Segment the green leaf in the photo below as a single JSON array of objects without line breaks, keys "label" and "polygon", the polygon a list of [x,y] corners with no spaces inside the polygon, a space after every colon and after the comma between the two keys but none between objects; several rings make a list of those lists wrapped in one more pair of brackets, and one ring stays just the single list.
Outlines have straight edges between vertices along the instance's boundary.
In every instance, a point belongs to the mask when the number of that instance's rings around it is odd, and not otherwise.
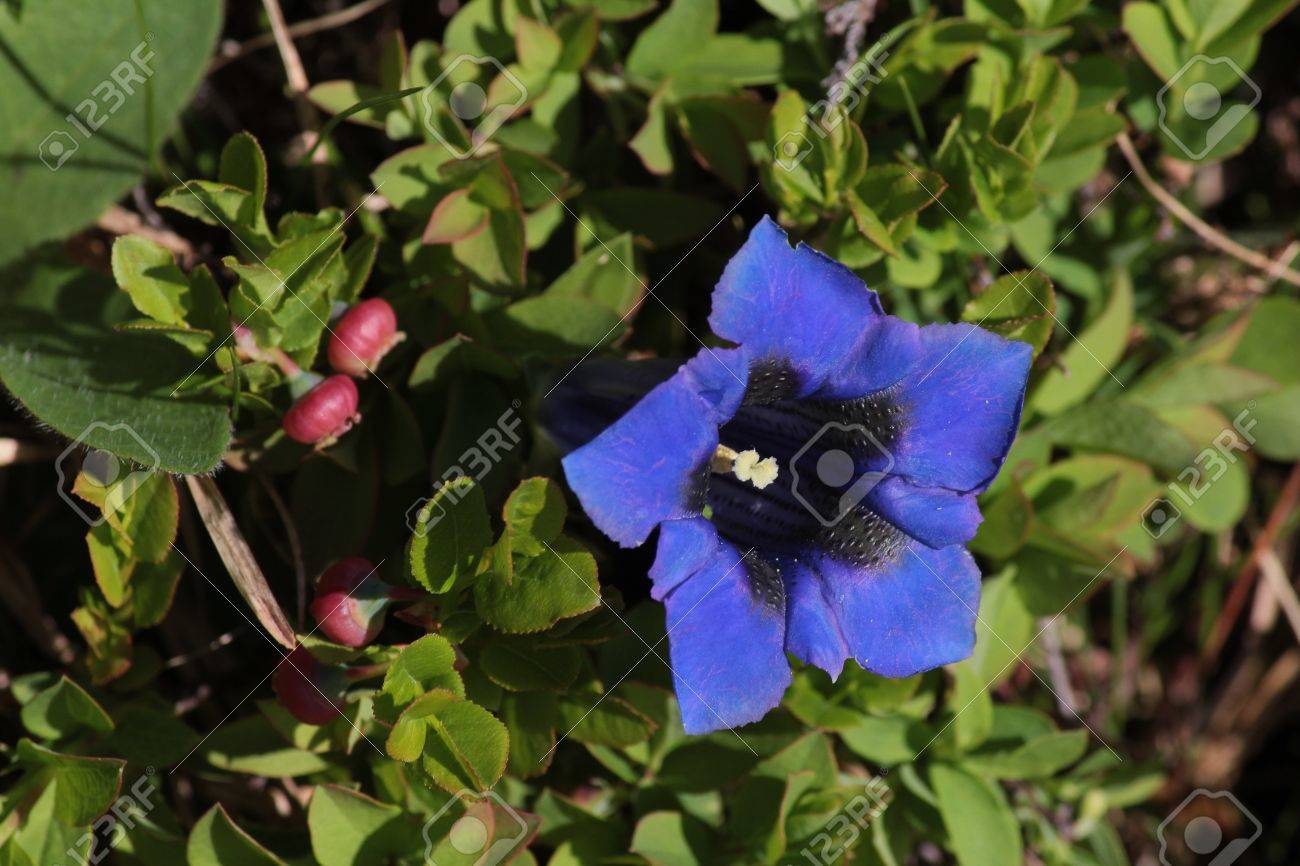
[{"label": "green leaf", "polygon": [[509,733],[510,739],[508,769],[511,774],[523,778],[539,775],[549,767],[556,742],[555,725],[558,711],[556,695],[548,692],[519,692],[502,695],[500,713]]},{"label": "green leaf", "polygon": [[248,226],[260,234],[270,235],[264,212],[268,181],[268,173],[266,159],[256,138],[247,132],[240,132],[229,139],[223,148],[219,159],[218,181],[247,191],[251,194],[236,217],[240,225]]},{"label": "green leaf", "polygon": [[64,824],[75,827],[84,827],[106,812],[120,790],[125,762],[114,758],[101,758],[59,753],[41,746],[25,738],[18,741],[16,750],[18,763],[30,773],[23,784],[53,787],[52,815]]},{"label": "green leaf", "polygon": [[1196,455],[1196,450],[1188,438],[1147,409],[1127,400],[1096,400],[1074,408],[1050,421],[1043,430],[1056,444],[1091,451],[1099,451],[1132,457],[1168,474],[1176,474],[1192,462]]},{"label": "green leaf", "polygon": [[506,503],[503,513],[510,550],[514,553],[530,556],[542,555],[548,545],[559,536],[567,515],[567,506],[562,492],[557,484],[545,477],[534,477],[523,481],[512,493]]},{"label": "green leaf", "polygon": [[401,761],[420,759],[419,766],[433,783],[452,793],[462,790],[485,791],[498,781],[505,770],[509,738],[505,726],[486,710],[443,689],[435,689],[418,699],[407,708],[394,726],[388,741],[389,754]]},{"label": "green leaf", "polygon": [[925,724],[903,715],[872,716],[863,715],[857,724],[840,732],[845,745],[851,750],[867,760],[888,766],[912,761],[933,735]]},{"label": "green leaf", "polygon": [[1078,339],[1071,341],[1050,370],[1040,380],[1028,401],[1029,408],[1048,415],[1054,415],[1086,399],[1102,381],[1113,375],[1110,371],[1123,355],[1133,318],[1133,299],[1131,279],[1126,271],[1117,271],[1111,281],[1111,291],[1105,307],[1096,318],[1078,333]]},{"label": "green leaf", "polygon": [[705,826],[696,819],[678,812],[661,811],[648,814],[638,822],[631,841],[631,851],[641,855],[654,866],[701,866],[712,862],[709,838]]},{"label": "green leaf", "polygon": [[673,0],[668,9],[640,34],[628,54],[625,65],[631,75],[648,78],[659,78],[682,66],[696,53],[702,50],[712,39],[718,28],[719,14],[716,0]]},{"label": "green leaf", "polygon": [[219,0],[200,0],[182,5],[158,0],[109,0],[89,6],[76,0],[51,0],[0,6],[0,43],[8,47],[0,66],[0,114],[9,119],[0,128],[0,185],[5,189],[5,207],[0,210],[0,262],[7,262],[41,242],[66,236],[88,224],[139,181],[205,71],[223,17]]},{"label": "green leaf", "polygon": [[478,658],[478,662],[485,675],[503,688],[513,691],[562,691],[572,684],[580,669],[582,657],[577,647],[547,647],[517,640],[501,639],[493,642],[483,649]]},{"label": "green leaf", "polygon": [[629,315],[644,296],[645,285],[637,274],[632,235],[625,233],[590,249],[552,283],[545,294],[561,297],[579,297],[598,303],[622,317]]},{"label": "green leaf", "polygon": [[492,541],[492,537],[482,489],[468,477],[460,476],[442,485],[419,511],[409,553],[411,571],[418,582],[432,593],[444,593],[466,584],[474,575],[484,553]]},{"label": "green leaf", "polygon": [[330,763],[325,757],[292,745],[263,716],[257,715],[233,720],[214,731],[201,745],[201,754],[210,764],[218,769],[252,775],[281,776],[299,776],[319,772],[330,767]]},{"label": "green leaf", "polygon": [[1040,272],[1017,271],[1000,276],[979,295],[968,302],[962,313],[962,321],[975,323],[1002,336],[1028,343],[1033,347],[1035,356],[1042,352],[1052,334],[1056,303],[1052,282]]},{"label": "green leaf", "polygon": [[479,613],[498,630],[511,633],[524,633],[544,630],[562,619],[592,610],[601,603],[595,560],[581,545],[565,536],[559,536],[542,555],[520,559],[514,564],[512,576],[493,571],[475,585],[475,601]]},{"label": "green leaf", "polygon": [[190,304],[188,279],[175,263],[172,252],[152,241],[137,235],[125,235],[118,238],[113,245],[111,260],[114,277],[120,287],[127,292],[136,308],[145,315],[158,321],[180,325],[185,325]]},{"label": "green leaf", "polygon": [[435,688],[448,689],[458,696],[464,697],[464,685],[455,669],[456,655],[455,650],[445,638],[436,634],[429,634],[418,639],[403,649],[386,671],[382,688],[398,705],[404,705]]},{"label": "green leaf", "polygon": [[22,708],[21,719],[24,727],[35,736],[49,740],[57,740],[83,730],[95,733],[105,733],[114,729],[113,721],[98,703],[75,682],[63,675],[56,684],[38,694]]},{"label": "green leaf", "polygon": [[584,691],[563,695],[560,700],[558,724],[570,739],[595,745],[623,748],[645,741],[654,733],[656,726],[652,720],[627,701],[614,695]]},{"label": "green leaf", "polygon": [[1082,758],[1087,748],[1088,734],[1086,730],[1052,732],[1009,747],[991,744],[962,758],[963,765],[979,774],[996,779],[1042,779],[1049,778]]},{"label": "green leaf", "polygon": [[383,803],[350,789],[331,784],[315,786],[307,812],[307,821],[313,853],[321,866],[384,866],[392,861],[392,857],[412,850],[420,844],[418,830],[403,820],[403,812],[399,807]]},{"label": "green leaf", "polygon": [[225,405],[172,392],[190,378],[199,364],[191,354],[164,336],[116,332],[112,326],[126,320],[129,302],[106,278],[69,264],[52,249],[13,266],[0,275],[0,381],[39,419],[67,437],[130,460],[146,470],[192,473],[208,472],[217,466],[230,440],[230,424]]},{"label": "green leaf", "polygon": [[518,354],[557,357],[582,356],[613,342],[622,336],[626,328],[619,314],[603,304],[577,297],[546,293],[518,301],[484,315],[483,321],[497,342]]},{"label": "green leaf", "polygon": [[995,864],[1014,864],[1023,862],[1023,852],[1019,826],[1001,790],[994,784],[958,767],[937,763],[930,768],[930,781],[938,802],[938,806],[952,849],[960,866],[991,866]]},{"label": "green leaf", "polygon": [[191,831],[187,845],[187,860],[190,866],[285,866],[284,861],[270,852],[233,822],[221,804],[217,804],[198,820]]}]

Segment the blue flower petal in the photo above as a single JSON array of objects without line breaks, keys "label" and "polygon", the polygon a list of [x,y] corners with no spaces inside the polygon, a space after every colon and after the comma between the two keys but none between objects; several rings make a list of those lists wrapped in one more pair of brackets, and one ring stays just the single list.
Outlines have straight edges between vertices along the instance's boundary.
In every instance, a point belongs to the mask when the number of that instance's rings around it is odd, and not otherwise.
[{"label": "blue flower petal", "polygon": [[832,680],[837,679],[849,654],[848,646],[841,631],[836,613],[827,600],[820,577],[800,562],[792,561],[781,564],[787,592],[786,650],[804,662],[822,668],[831,676]]},{"label": "blue flower petal", "polygon": [[1018,428],[1032,352],[1027,343],[1008,340],[968,324],[930,325],[919,330],[921,352],[898,397],[905,410],[904,431],[892,450],[895,463],[891,474],[901,474],[925,486],[944,487],[964,492],[981,492],[991,483],[1000,468]]},{"label": "blue flower petal", "polygon": [[[779,578],[756,561],[741,561],[741,553],[726,541],[719,544],[709,563],[678,585],[666,596],[667,625],[674,684],[686,733],[698,734],[757,721],[779,703],[792,678],[784,650],[785,606]],[[767,578],[775,581],[777,592],[761,591]]]},{"label": "blue flower petal", "polygon": [[815,567],[838,614],[840,626],[852,654],[863,668],[888,677],[904,677],[967,658],[973,650],[980,589],[980,574],[971,556],[959,545],[937,550],[915,543],[900,552],[888,566],[872,572],[824,558]]},{"label": "blue flower petal", "polygon": [[720,541],[712,522],[702,517],[693,517],[684,519],[667,521],[661,524],[655,560],[649,572],[652,583],[651,597],[660,601],[674,588],[708,564],[717,554]]},{"label": "blue flower petal", "polygon": [[982,520],[975,495],[962,493],[942,488],[922,487],[896,475],[883,479],[875,485],[863,502],[866,506],[909,536],[933,548],[965,543],[973,537]]},{"label": "blue flower petal", "polygon": [[700,514],[702,473],[718,444],[718,426],[735,411],[743,397],[745,376],[732,376],[733,368],[744,371],[744,354],[736,350],[705,350],[667,381],[655,387],[628,412],[584,446],[570,453],[562,461],[567,479],[587,514],[601,531],[624,547],[639,546],[660,522]]},{"label": "blue flower petal", "polygon": [[922,354],[921,327],[893,316],[884,315],[875,320],[869,328],[864,330],[858,343],[842,361],[840,368],[824,383],[816,396],[831,399],[851,400],[889,388],[904,379],[914,368]]},{"label": "blue flower petal", "polygon": [[768,217],[764,217],[726,267],[713,295],[713,308],[709,321],[715,333],[744,347],[751,359],[784,362],[798,374],[799,390],[794,396],[805,396],[814,391],[838,368],[872,322],[884,315],[877,296],[850,269],[805,245],[791,248],[786,233]]}]

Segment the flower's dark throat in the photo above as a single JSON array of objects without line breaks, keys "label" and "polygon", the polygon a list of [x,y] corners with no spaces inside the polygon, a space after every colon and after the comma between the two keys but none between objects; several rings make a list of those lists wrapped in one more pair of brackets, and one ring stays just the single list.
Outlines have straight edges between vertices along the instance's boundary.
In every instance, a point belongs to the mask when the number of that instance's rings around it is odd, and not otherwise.
[{"label": "flower's dark throat", "polygon": [[[785,559],[819,553],[854,566],[872,568],[886,564],[902,551],[906,536],[868,507],[865,501],[872,488],[892,465],[891,450],[899,440],[904,411],[891,390],[852,400],[795,399],[800,387],[796,371],[781,362],[765,362],[752,367],[741,408],[719,433],[722,444],[737,452],[749,450],[774,461],[779,470],[776,479],[760,487],[731,473],[704,466],[694,480],[693,499],[708,514],[722,535],[743,551],[754,550],[750,561],[751,584],[764,582],[759,574],[773,569],[779,572]],[[772,590],[751,586],[757,595],[768,597]],[[753,567],[756,556],[765,562],[765,567]]]}]

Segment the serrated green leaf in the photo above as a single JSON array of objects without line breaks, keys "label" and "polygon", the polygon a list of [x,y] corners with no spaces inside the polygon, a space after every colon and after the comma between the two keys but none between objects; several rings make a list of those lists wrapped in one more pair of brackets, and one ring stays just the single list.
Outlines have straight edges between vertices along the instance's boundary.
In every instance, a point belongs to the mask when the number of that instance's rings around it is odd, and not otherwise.
[{"label": "serrated green leaf", "polygon": [[415,579],[432,593],[444,593],[467,584],[474,576],[485,551],[492,542],[492,537],[482,489],[469,478],[460,476],[442,485],[419,512],[409,551],[410,568]]}]

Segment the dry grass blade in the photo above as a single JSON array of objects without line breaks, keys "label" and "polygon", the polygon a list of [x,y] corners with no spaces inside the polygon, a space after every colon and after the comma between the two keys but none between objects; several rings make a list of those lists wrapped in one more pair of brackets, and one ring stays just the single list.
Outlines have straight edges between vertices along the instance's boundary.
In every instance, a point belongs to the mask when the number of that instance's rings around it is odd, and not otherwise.
[{"label": "dry grass blade", "polygon": [[223,562],[232,576],[239,591],[248,603],[258,620],[273,638],[288,649],[294,648],[297,642],[294,630],[270,588],[227,504],[213,480],[205,476],[186,476],[186,482],[199,514]]}]

